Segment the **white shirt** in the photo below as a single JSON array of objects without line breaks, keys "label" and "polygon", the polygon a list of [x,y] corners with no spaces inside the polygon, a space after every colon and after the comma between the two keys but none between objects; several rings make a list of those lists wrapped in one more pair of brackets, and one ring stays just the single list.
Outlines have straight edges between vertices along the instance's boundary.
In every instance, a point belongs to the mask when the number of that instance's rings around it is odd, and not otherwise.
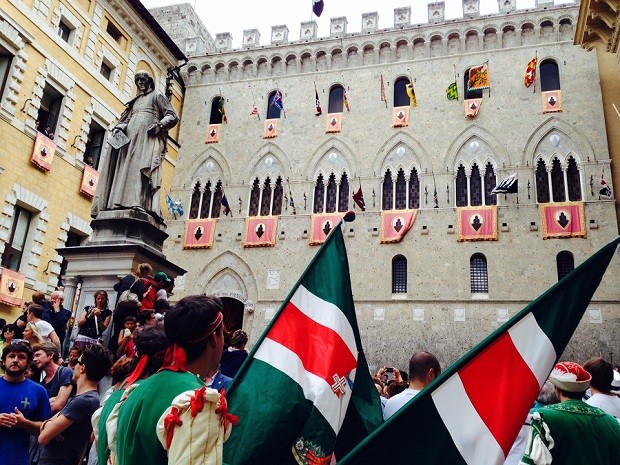
[{"label": "white shirt", "polygon": [[599,408],[605,412],[619,419],[620,419],[620,399],[614,395],[608,394],[596,393],[589,398],[586,402],[589,405]]},{"label": "white shirt", "polygon": [[386,420],[396,413],[397,411],[419,393],[420,391],[415,389],[407,388],[404,391],[388,399],[386,403],[384,408],[383,413],[384,420]]},{"label": "white shirt", "polygon": [[33,323],[36,326],[44,341],[45,342],[51,342],[51,340],[49,336],[54,330],[53,326],[49,323],[43,320],[41,320]]}]

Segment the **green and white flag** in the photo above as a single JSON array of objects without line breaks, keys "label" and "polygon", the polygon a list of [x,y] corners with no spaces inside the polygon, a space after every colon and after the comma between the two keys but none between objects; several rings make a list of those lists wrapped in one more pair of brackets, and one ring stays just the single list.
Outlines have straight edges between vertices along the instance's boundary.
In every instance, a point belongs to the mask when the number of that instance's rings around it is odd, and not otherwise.
[{"label": "green and white flag", "polygon": [[619,237],[608,244],[502,326],[443,373],[360,444],[349,454],[338,461],[338,465],[364,465],[382,463],[387,460],[403,465],[502,465],[539,391],[576,329],[620,241]]},{"label": "green and white flag", "polygon": [[[229,410],[240,419],[224,447],[224,463],[228,465],[287,464],[329,464],[333,453],[342,457],[381,423],[380,399],[372,381],[362,349],[352,296],[347,256],[341,227],[335,227],[295,286],[233,380],[227,396]],[[350,222],[355,216],[350,211],[344,218]]]}]

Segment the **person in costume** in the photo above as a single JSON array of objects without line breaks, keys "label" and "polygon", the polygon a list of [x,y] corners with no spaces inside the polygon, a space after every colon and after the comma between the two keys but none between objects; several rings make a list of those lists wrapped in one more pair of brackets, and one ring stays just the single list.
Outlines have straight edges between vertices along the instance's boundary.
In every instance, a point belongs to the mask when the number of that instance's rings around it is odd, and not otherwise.
[{"label": "person in costume", "polygon": [[219,298],[201,295],[185,297],[166,313],[164,321],[165,332],[170,344],[161,370],[133,389],[119,407],[117,437],[116,443],[118,463],[124,465],[158,465],[171,464],[180,465],[221,464],[223,443],[237,419],[228,412],[224,396],[205,386],[203,379],[210,373],[218,368],[224,343],[222,304]]},{"label": "person in costume", "polygon": [[520,465],[582,465],[586,464],[607,465],[620,465],[620,423],[612,416],[595,407],[589,405],[581,400],[590,385],[591,375],[579,364],[572,362],[559,362],[553,369],[548,380],[553,384],[560,403],[536,409],[532,412],[531,433]]}]

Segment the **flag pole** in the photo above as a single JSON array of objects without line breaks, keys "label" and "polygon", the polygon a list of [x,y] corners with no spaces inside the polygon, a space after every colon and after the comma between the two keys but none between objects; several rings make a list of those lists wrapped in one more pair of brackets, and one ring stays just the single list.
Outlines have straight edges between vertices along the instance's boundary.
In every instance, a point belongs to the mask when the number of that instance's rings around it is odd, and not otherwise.
[{"label": "flag pole", "polygon": [[453,63],[454,81],[455,85],[457,88],[457,101],[459,101],[458,92],[457,74],[456,71],[456,65],[457,64]]},{"label": "flag pole", "polygon": [[536,89],[536,84],[537,72],[538,64],[537,53],[537,49],[535,52],[536,68],[534,71],[534,76],[533,89],[533,93],[535,93]]}]

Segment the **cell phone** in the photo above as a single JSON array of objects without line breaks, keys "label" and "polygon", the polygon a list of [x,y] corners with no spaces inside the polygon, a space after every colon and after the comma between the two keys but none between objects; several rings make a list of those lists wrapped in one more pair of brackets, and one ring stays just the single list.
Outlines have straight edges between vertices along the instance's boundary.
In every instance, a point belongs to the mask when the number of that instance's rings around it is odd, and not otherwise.
[{"label": "cell phone", "polygon": [[393,374],[394,368],[392,367],[386,367],[386,373],[387,381],[390,381],[394,379],[394,372]]},{"label": "cell phone", "polygon": [[391,373],[394,371],[394,367],[386,367],[386,372]]},{"label": "cell phone", "polygon": [[124,329],[123,330],[123,337],[126,337],[131,335],[132,334],[131,330],[130,330],[126,328]]}]

